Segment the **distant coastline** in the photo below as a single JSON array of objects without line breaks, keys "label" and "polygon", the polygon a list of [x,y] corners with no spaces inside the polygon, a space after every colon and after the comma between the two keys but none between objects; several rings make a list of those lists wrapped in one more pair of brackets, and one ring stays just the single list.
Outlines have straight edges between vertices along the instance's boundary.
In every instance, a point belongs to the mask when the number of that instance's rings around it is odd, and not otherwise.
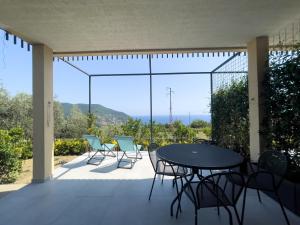
[{"label": "distant coastline", "polygon": [[[187,125],[194,120],[203,120],[207,122],[211,122],[211,115],[209,114],[203,114],[199,115],[190,115],[190,118],[189,115],[173,115],[173,121],[178,120],[180,120],[183,124]],[[169,115],[153,115],[153,121],[157,122],[155,123],[160,123],[165,124],[169,122]],[[148,123],[150,119],[150,115],[134,115],[136,116],[131,116],[132,118],[139,119],[144,123]]]}]

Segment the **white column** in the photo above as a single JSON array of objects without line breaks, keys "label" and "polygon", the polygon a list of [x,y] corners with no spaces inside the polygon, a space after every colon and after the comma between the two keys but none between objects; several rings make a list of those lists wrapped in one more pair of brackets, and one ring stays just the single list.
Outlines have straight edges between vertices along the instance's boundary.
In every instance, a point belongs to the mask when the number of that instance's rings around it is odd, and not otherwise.
[{"label": "white column", "polygon": [[264,36],[262,37],[258,37],[254,39],[247,44],[248,56],[248,77],[249,99],[249,111],[250,133],[250,157],[252,161],[256,162],[261,152],[263,152],[265,147],[265,143],[263,137],[260,133],[262,126],[263,117],[264,111],[264,104],[263,87],[262,83],[264,78],[265,70],[267,64],[268,50],[269,45],[268,41],[268,37]]},{"label": "white column", "polygon": [[53,128],[53,54],[52,49],[42,44],[33,45],[33,119],[33,182],[43,182],[52,178],[53,168],[54,131]]}]

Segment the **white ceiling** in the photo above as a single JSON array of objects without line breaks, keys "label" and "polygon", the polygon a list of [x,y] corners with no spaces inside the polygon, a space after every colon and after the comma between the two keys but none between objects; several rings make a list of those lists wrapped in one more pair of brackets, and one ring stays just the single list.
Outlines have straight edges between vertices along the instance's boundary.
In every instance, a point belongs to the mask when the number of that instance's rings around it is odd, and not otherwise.
[{"label": "white ceiling", "polygon": [[300,17],[300,0],[47,0],[0,0],[0,27],[20,36],[32,43],[44,43],[57,52],[114,51],[148,50],[191,49],[244,47],[248,41],[257,36],[268,35],[272,34],[290,22]]}]

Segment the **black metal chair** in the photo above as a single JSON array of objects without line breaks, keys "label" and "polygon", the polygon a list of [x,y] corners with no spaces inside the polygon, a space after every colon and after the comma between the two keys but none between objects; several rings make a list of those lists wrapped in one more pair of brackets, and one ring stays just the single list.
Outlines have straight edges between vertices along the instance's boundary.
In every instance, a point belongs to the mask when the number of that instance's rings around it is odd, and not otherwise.
[{"label": "black metal chair", "polygon": [[194,138],[193,141],[193,143],[198,144],[211,144],[211,140],[209,140],[201,138]]},{"label": "black metal chair", "polygon": [[183,182],[182,177],[186,175],[187,171],[183,168],[179,166],[173,165],[170,164],[158,158],[156,154],[156,150],[160,147],[157,144],[153,143],[151,143],[148,148],[148,151],[149,157],[155,173],[152,184],[149,196],[149,201],[151,198],[153,189],[157,174],[158,175],[162,175],[162,184],[163,182],[164,176],[170,176],[174,177],[173,182],[173,187],[176,186],[176,189],[178,195],[179,191],[177,180],[180,179],[181,183],[182,187],[183,186]]},{"label": "black metal chair", "polygon": [[[237,211],[236,204],[242,192],[244,185],[244,179],[242,174],[232,171],[227,172],[217,173],[208,176],[196,182],[186,183],[184,188],[185,192],[194,205],[195,209],[194,213],[195,219],[195,225],[197,225],[198,221],[198,210],[202,208],[217,207],[224,207],[227,212],[228,212],[230,225],[234,224],[233,223],[232,214],[229,206],[233,208],[237,218],[238,223],[242,225],[242,223]],[[177,212],[178,215],[178,209]]]},{"label": "black metal chair", "polygon": [[254,171],[253,166],[252,168],[253,172],[249,176],[245,185],[245,189],[244,193],[242,213],[242,221],[243,223],[244,215],[247,189],[249,188],[257,190],[258,198],[261,203],[261,199],[259,193],[260,190],[263,191],[273,192],[276,196],[280,205],[281,209],[283,213],[287,224],[290,224],[286,213],[279,195],[278,190],[283,180],[283,178],[286,173],[288,165],[288,161],[286,156],[282,153],[278,151],[265,151],[260,157],[258,161],[257,167],[257,171]]}]

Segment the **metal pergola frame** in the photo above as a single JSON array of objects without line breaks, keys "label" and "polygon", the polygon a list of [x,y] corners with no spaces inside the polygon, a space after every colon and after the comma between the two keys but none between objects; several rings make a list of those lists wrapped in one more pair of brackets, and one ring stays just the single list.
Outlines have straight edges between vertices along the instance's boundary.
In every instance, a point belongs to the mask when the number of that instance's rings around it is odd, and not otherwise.
[{"label": "metal pergola frame", "polygon": [[[91,107],[91,99],[92,89],[91,91],[92,79],[93,77],[97,77],[126,76],[149,76],[150,102],[150,143],[153,143],[153,126],[152,103],[152,76],[163,76],[168,75],[166,76],[175,75],[198,75],[209,74],[210,76],[210,87],[211,99],[211,103],[212,105],[213,83],[213,74],[235,74],[233,73],[239,74],[243,73],[245,74],[249,72],[247,71],[224,71],[218,72],[217,70],[219,69],[229,62],[237,56],[238,56],[242,53],[239,52],[235,52],[232,56],[227,59],[222,63],[214,69],[211,71],[188,72],[179,72],[157,73],[153,73],[152,70],[152,62],[153,54],[147,54],[149,72],[147,73],[117,73],[95,74],[90,74],[78,67],[71,63],[63,57],[56,57],[60,60],[66,63],[77,70],[84,74],[88,77],[89,93],[89,103],[88,112],[92,114]],[[212,117],[211,120],[212,122]]]}]

